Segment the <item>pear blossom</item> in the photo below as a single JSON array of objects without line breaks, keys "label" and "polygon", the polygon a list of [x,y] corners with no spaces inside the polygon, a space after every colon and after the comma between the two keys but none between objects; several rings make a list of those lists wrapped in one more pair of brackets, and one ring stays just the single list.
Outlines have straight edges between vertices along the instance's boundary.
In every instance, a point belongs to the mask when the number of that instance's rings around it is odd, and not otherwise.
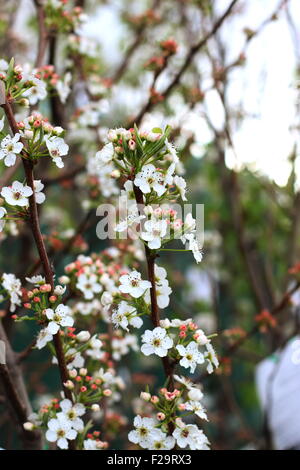
[{"label": "pear blossom", "polygon": [[90,339],[91,335],[90,335],[89,331],[83,330],[84,331],[80,331],[76,336],[77,340],[80,342],[86,342]]},{"label": "pear blossom", "polygon": [[148,288],[151,288],[151,282],[141,279],[141,274],[136,271],[132,271],[131,273],[120,276],[120,284],[119,289],[122,293],[126,293],[130,294],[133,298],[138,298],[142,296]]},{"label": "pear blossom", "polygon": [[34,180],[34,185],[35,199],[37,204],[42,204],[45,200],[46,196],[45,195],[42,191],[44,187],[44,184],[40,181],[42,180]]},{"label": "pear blossom", "polygon": [[112,143],[107,143],[102,149],[96,153],[96,158],[97,164],[101,167],[109,163],[113,159],[114,153],[114,148]]},{"label": "pear blossom", "polygon": [[197,364],[200,364],[204,362],[204,358],[203,354],[199,352],[197,343],[193,341],[186,346],[186,347],[182,345],[177,345],[176,348],[180,355],[181,356],[180,365],[185,368],[189,368],[189,366],[192,374],[195,371]]},{"label": "pear blossom", "polygon": [[83,443],[84,450],[101,450],[101,448],[98,441],[94,439],[85,439]]},{"label": "pear blossom", "polygon": [[172,289],[171,289],[168,284],[166,280],[163,284],[157,285],[156,284],[156,288],[157,302],[160,309],[166,308],[169,304],[170,298],[170,294],[172,293]]},{"label": "pear blossom", "polygon": [[103,344],[101,340],[97,338],[97,335],[95,335],[90,339],[89,343],[89,347],[86,352],[87,355],[92,358],[96,360],[98,360],[102,358],[103,354],[103,350],[101,349]]},{"label": "pear blossom", "polygon": [[155,264],[155,281],[156,285],[160,285],[164,283],[164,281],[167,281],[167,273],[166,269],[162,267]]},{"label": "pear blossom", "polygon": [[74,319],[70,315],[70,308],[60,303],[55,310],[49,308],[45,310],[45,314],[48,320],[50,320],[48,324],[47,329],[51,334],[55,334],[60,330],[60,326],[65,327],[72,327],[74,323]]},{"label": "pear blossom", "polygon": [[203,398],[203,394],[201,390],[200,389],[195,387],[191,387],[188,392],[188,396],[191,401],[196,402],[194,401],[199,401]]},{"label": "pear blossom", "polygon": [[146,221],[144,225],[144,230],[146,230],[141,233],[141,237],[143,240],[148,242],[148,247],[151,249],[159,249],[161,246],[161,242],[162,238],[166,235],[167,231],[167,220],[156,220],[151,219]]},{"label": "pear blossom", "polygon": [[121,301],[116,310],[114,310],[111,318],[113,323],[116,327],[120,327],[128,331],[128,324],[129,324],[136,328],[140,328],[142,326],[143,322],[141,318],[137,316],[137,312],[135,308],[127,303],[126,301]]},{"label": "pear blossom", "polygon": [[4,164],[8,167],[12,166],[15,164],[16,158],[16,154],[19,154],[23,148],[23,146],[22,142],[19,142],[20,137],[21,137],[19,133],[17,133],[12,137],[8,135],[1,141],[0,150],[0,160],[4,159]]},{"label": "pear blossom", "polygon": [[162,172],[158,171],[153,164],[146,164],[142,169],[136,176],[134,180],[134,184],[145,194],[151,193],[152,188],[156,192],[158,196],[161,196],[166,192],[165,179]]},{"label": "pear blossom", "polygon": [[[84,362],[85,362],[83,357],[75,348],[71,348],[68,350],[68,354],[66,358],[68,360],[67,369],[71,370],[74,368],[80,368],[84,366]],[[72,359],[70,362],[69,358],[73,358]]]},{"label": "pear blossom", "polygon": [[186,195],[186,181],[182,177],[175,175],[173,179],[173,184],[175,185],[179,192],[182,200],[185,201],[187,201]]},{"label": "pear blossom", "polygon": [[57,442],[57,446],[61,449],[68,449],[68,440],[74,440],[77,435],[77,431],[73,429],[71,424],[69,420],[64,419],[61,415],[60,418],[53,418],[49,420],[48,425],[48,429],[46,432],[46,439],[50,442]]},{"label": "pear blossom", "polygon": [[53,335],[49,332],[48,328],[45,328],[41,330],[40,331],[37,338],[36,345],[36,346],[39,350],[45,347],[47,343],[53,340]]},{"label": "pear blossom", "polygon": [[174,378],[175,380],[183,385],[189,390],[193,388],[193,384],[191,380],[190,379],[183,376],[179,376],[175,374],[174,373]]},{"label": "pear blossom", "polygon": [[34,76],[30,76],[32,77],[28,77],[28,78],[32,84],[32,86],[24,92],[23,93],[23,97],[28,97],[30,105],[34,105],[39,101],[45,99],[47,95],[46,83],[43,81]]},{"label": "pear blossom", "polygon": [[88,274],[80,274],[80,275],[77,282],[76,287],[83,292],[84,296],[84,298],[88,300],[93,298],[95,294],[101,293],[100,292],[104,289],[98,281],[98,277],[94,274],[86,275]]},{"label": "pear blossom", "polygon": [[209,450],[209,442],[204,434],[202,430],[199,429],[196,425],[190,424],[187,425],[183,423],[182,427],[178,427],[173,431],[173,436],[176,440],[177,445],[181,448],[185,448],[188,446],[192,450]]},{"label": "pear blossom", "polygon": [[213,347],[210,343],[207,343],[206,346],[207,351],[204,353],[204,357],[208,363],[207,366],[207,371],[210,375],[213,371],[215,366],[216,369],[219,365],[219,362],[215,351]]},{"label": "pear blossom", "polygon": [[38,286],[45,283],[45,277],[41,275],[37,275],[35,276],[29,277],[25,277],[26,281],[37,286]]},{"label": "pear blossom", "polygon": [[55,136],[53,136],[46,139],[46,145],[50,155],[53,161],[56,165],[59,168],[63,168],[64,164],[61,157],[67,155],[69,150],[69,147],[65,142],[63,138]]},{"label": "pear blossom", "polygon": [[144,343],[141,348],[141,352],[145,355],[148,356],[152,354],[156,354],[160,357],[165,357],[168,353],[168,349],[173,348],[173,341],[167,334],[166,330],[160,327],[156,327],[153,331],[149,330],[146,330],[142,337],[142,342]]},{"label": "pear blossom", "polygon": [[3,116],[0,120],[0,132],[3,130],[4,126],[4,122],[5,116]]},{"label": "pear blossom", "polygon": [[7,213],[6,209],[2,207],[0,207],[0,232],[2,231],[5,225],[6,221],[4,220],[3,219]]},{"label": "pear blossom", "polygon": [[70,85],[72,77],[71,73],[67,72],[64,77],[63,79],[58,80],[55,86],[61,102],[65,104],[71,90]]},{"label": "pear blossom", "polygon": [[63,412],[57,413],[58,420],[60,418],[69,422],[73,429],[79,432],[84,429],[84,425],[83,420],[79,417],[85,414],[85,407],[82,403],[77,403],[73,405],[69,399],[63,399],[59,404]]},{"label": "pear blossom", "polygon": [[193,255],[197,263],[201,262],[203,257],[202,251],[201,251],[199,247],[198,242],[195,236],[193,237],[192,237],[188,240],[189,242],[189,249],[192,250]]},{"label": "pear blossom", "polygon": [[128,229],[128,227],[132,226],[134,224],[139,224],[141,220],[145,218],[145,216],[139,214],[137,207],[132,205],[128,209],[128,213],[127,217],[123,221],[119,222],[115,228],[115,231],[119,232],[123,232]]},{"label": "pear blossom", "polygon": [[190,401],[185,404],[185,409],[189,411],[191,411],[200,418],[206,420],[208,420],[205,408],[203,406],[199,401]]},{"label": "pear blossom", "polygon": [[7,292],[10,298],[10,312],[14,312],[16,308],[16,306],[20,306],[21,304],[21,298],[22,294],[21,287],[21,281],[13,274],[9,273],[3,273],[2,280],[2,285],[3,287]]},{"label": "pear blossom", "polygon": [[173,436],[169,436],[165,433],[158,429],[157,429],[155,433],[155,436],[151,439],[149,444],[147,448],[149,450],[169,450],[175,447],[175,440]]},{"label": "pear blossom", "polygon": [[33,193],[32,189],[28,186],[23,184],[18,181],[14,181],[11,187],[3,187],[1,191],[1,195],[9,205],[15,206],[15,205],[23,207],[27,206],[29,203],[28,199]]},{"label": "pear blossom", "polygon": [[142,418],[139,414],[134,419],[134,424],[135,430],[129,432],[128,437],[129,441],[139,445],[143,448],[149,448],[152,442],[156,437],[160,438],[160,431],[155,428],[155,423],[154,419],[145,417],[146,418]]}]

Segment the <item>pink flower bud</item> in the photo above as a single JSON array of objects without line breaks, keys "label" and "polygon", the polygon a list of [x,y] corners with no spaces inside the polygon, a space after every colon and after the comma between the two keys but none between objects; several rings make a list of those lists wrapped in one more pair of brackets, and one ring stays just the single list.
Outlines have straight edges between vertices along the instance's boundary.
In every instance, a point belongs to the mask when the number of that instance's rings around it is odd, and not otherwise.
[{"label": "pink flower bud", "polygon": [[136,147],[136,142],[132,139],[131,138],[128,142],[128,146],[130,150],[134,151]]},{"label": "pink flower bud", "polygon": [[155,396],[152,396],[150,401],[155,404],[159,402],[159,398],[158,397],[154,395]]}]

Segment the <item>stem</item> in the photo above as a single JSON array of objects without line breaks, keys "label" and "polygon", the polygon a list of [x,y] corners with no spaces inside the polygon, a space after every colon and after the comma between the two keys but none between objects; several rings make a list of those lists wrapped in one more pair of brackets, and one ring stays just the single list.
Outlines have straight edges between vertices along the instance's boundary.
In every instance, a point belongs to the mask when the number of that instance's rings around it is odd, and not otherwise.
[{"label": "stem", "polygon": [[[150,290],[151,308],[151,319],[154,327],[158,327],[160,322],[160,315],[158,306],[157,301],[157,297],[155,279],[155,261],[156,255],[151,252],[147,245],[145,245],[145,251],[147,263],[148,278],[152,286]],[[174,389],[174,380],[173,376],[175,364],[172,362],[168,356],[162,358],[163,367],[168,381],[168,387],[172,392]],[[134,185],[133,184],[136,201],[139,206],[144,205],[143,194],[139,188]],[[169,423],[169,430],[171,434],[174,429],[173,423]]]},{"label": "stem", "polygon": [[[50,284],[53,291],[54,288],[53,273],[40,228],[37,206],[35,198],[34,185],[33,164],[27,157],[26,153],[22,152],[22,159],[27,185],[32,188],[33,194],[29,199],[30,224],[33,235],[43,268],[45,276],[46,282]],[[62,386],[66,397],[73,402],[72,392],[63,385],[68,379],[68,373],[65,359],[63,351],[63,347],[59,332],[54,337],[54,343],[60,374]],[[6,103],[2,105],[12,131],[15,135],[19,130],[10,104],[7,100]]]}]

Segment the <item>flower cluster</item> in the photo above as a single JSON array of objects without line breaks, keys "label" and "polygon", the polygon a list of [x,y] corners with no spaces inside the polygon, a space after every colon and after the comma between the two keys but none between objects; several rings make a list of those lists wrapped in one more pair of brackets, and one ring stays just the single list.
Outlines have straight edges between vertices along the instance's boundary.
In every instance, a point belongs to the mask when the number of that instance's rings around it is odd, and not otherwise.
[{"label": "flower cluster", "polygon": [[[151,404],[153,411],[153,417],[142,417],[138,414],[134,420],[134,425],[135,429],[129,433],[129,440],[134,443],[145,449],[156,450],[170,450],[176,445],[180,448],[184,448],[188,447],[192,450],[205,450],[209,449],[209,443],[207,438],[201,429],[195,424],[188,424],[183,421],[183,417],[192,416],[194,415],[203,420],[207,420],[206,410],[201,402],[203,395],[202,391],[190,381],[184,378],[185,377],[173,376],[179,384],[179,388],[175,388],[171,393],[167,388],[161,388],[158,395],[152,395],[147,391],[141,393],[141,399],[145,402]],[[170,435],[170,423],[172,423],[174,429]]]}]

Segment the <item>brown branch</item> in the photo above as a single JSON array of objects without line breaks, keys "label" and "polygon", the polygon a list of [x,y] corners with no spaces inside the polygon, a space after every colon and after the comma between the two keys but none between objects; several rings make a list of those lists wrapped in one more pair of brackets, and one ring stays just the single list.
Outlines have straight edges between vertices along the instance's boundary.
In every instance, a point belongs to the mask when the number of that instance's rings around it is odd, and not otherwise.
[{"label": "brown branch", "polygon": [[[121,79],[128,67],[131,59],[136,50],[143,40],[146,32],[146,26],[142,23],[137,29],[135,38],[125,53],[125,55],[121,63],[115,72],[112,78],[113,83],[116,84]],[[152,7],[152,10],[156,10],[159,6],[161,0],[154,0]]]},{"label": "brown branch", "polygon": [[[52,289],[54,288],[53,273],[43,239],[40,229],[38,213],[35,197],[34,187],[33,164],[28,158],[26,152],[22,151],[22,158],[27,184],[32,189],[33,193],[29,199],[29,203],[30,225],[43,268],[46,280],[46,282],[50,284]],[[63,347],[59,332],[54,337],[54,343],[62,385],[66,397],[72,401],[73,400],[71,391],[65,387],[64,383],[68,380],[68,373],[65,359],[63,351]],[[13,134],[18,133],[18,127],[14,117],[10,103],[7,101],[2,106],[4,110]]]},{"label": "brown branch", "polygon": [[[155,279],[155,256],[152,254],[150,249],[145,245],[145,251],[147,263],[148,278],[152,286],[150,290],[151,306],[151,320],[155,328],[159,326],[160,318],[159,310],[157,302],[156,286]],[[168,378],[169,382],[169,386],[172,391],[174,388],[174,381],[173,376],[175,363],[170,361],[169,357],[163,357],[162,361],[166,377]],[[141,207],[144,205],[143,195],[140,189],[134,185],[134,191],[137,204]]]},{"label": "brown branch", "polygon": [[6,398],[6,402],[13,417],[17,424],[19,433],[25,449],[30,450],[37,450],[42,449],[42,437],[41,432],[37,430],[28,432],[24,429],[23,425],[27,420],[32,411],[26,390],[23,380],[21,371],[17,364],[16,356],[11,347],[6,335],[5,331],[1,322],[0,323],[0,339],[5,343],[6,359],[6,365],[0,364],[0,373],[1,381]]},{"label": "brown branch", "polygon": [[[292,296],[300,287],[300,281],[298,281],[292,288],[285,293],[278,304],[274,308],[269,311],[272,316],[276,316],[289,305]],[[224,351],[224,355],[227,357],[231,355],[245,343],[249,339],[255,334],[259,331],[259,324],[255,324],[251,330],[247,332],[245,336],[242,337]]]},{"label": "brown branch", "polygon": [[49,35],[45,24],[45,14],[42,0],[33,0],[37,11],[38,27],[38,49],[36,58],[35,63],[35,67],[38,68],[42,66],[45,54],[48,44]]},{"label": "brown branch", "polygon": [[[162,93],[165,99],[168,97],[175,87],[179,84],[182,77],[190,65],[194,57],[207,43],[216,33],[222,25],[226,18],[229,16],[238,0],[232,0],[230,4],[226,10],[223,14],[215,23],[212,28],[198,43],[191,47],[187,56],[184,62],[181,67],[168,86]],[[155,103],[151,100],[151,96],[146,104],[138,114],[136,118],[132,120],[132,121],[128,127],[132,127],[131,124],[135,123],[138,125],[141,121],[145,113],[151,110]]]}]

